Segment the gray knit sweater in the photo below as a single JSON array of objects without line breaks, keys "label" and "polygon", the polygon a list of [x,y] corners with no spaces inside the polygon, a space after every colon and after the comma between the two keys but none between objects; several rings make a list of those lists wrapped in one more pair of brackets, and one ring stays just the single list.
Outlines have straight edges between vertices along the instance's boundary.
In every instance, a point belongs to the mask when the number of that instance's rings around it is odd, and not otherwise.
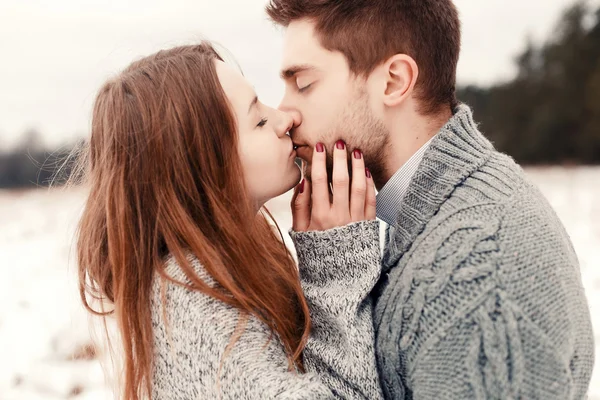
[{"label": "gray knit sweater", "polygon": [[[154,346],[153,398],[162,400],[219,399],[325,399],[336,398],[359,399],[379,399],[383,397],[378,378],[375,356],[372,314],[373,307],[369,295],[380,275],[379,223],[375,221],[357,223],[323,232],[292,233],[299,259],[300,276],[311,313],[313,327],[304,354],[304,363],[307,373],[290,372],[283,346],[259,320],[251,317],[241,336],[231,351],[225,356],[227,346],[235,331],[240,314],[238,310],[199,292],[194,292],[156,277],[153,284],[152,311]],[[166,272],[177,281],[190,282],[172,257],[167,263]],[[194,256],[190,256],[190,261],[201,278],[211,285],[216,285]]]},{"label": "gray knit sweater", "polygon": [[468,106],[461,105],[431,143],[403,200],[395,223],[387,232],[382,277],[374,293],[376,300],[374,317],[378,364],[385,396],[391,399],[583,399],[588,388],[594,360],[593,334],[577,258],[568,236],[551,207],[511,158],[496,151],[477,129]]}]

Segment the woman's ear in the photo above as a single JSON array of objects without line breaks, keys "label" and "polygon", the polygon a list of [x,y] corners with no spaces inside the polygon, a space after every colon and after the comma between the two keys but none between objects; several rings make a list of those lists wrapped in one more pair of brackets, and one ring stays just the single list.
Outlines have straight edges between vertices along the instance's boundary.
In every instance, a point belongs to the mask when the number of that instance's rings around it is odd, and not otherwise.
[{"label": "woman's ear", "polygon": [[412,94],[419,74],[418,67],[414,59],[407,55],[403,54],[396,54],[388,59],[383,65],[385,81],[385,91],[383,99],[386,106],[391,107],[397,106]]}]

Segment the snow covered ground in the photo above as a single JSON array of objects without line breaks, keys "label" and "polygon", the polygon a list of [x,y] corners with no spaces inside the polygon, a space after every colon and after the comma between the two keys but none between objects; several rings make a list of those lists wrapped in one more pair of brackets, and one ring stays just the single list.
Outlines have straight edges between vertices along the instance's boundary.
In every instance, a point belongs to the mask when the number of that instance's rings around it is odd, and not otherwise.
[{"label": "snow covered ground", "polygon": [[[84,198],[83,191],[39,190],[29,191],[0,191],[0,352],[0,400],[47,399],[103,400],[112,398],[98,359],[99,350],[91,344],[88,318],[80,303],[76,279],[76,266],[73,261],[73,232]],[[600,353],[600,167],[590,168],[550,168],[528,169],[528,173],[540,187],[560,216],[572,238],[580,259],[583,282],[586,288],[596,334],[596,354]],[[271,208],[285,233],[292,222],[286,206],[290,196],[284,196],[271,202]],[[600,400],[600,366],[596,366],[590,392],[590,400]]]}]

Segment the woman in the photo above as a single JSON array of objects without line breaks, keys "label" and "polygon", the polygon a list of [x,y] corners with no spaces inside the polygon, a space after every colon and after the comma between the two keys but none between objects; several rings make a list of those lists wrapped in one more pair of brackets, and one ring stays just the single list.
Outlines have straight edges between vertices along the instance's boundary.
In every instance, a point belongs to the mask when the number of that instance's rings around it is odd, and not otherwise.
[{"label": "woman", "polygon": [[[367,297],[379,274],[378,224],[374,219],[374,188],[359,151],[354,151],[352,187],[359,193],[348,200],[349,187],[334,193],[335,205],[330,204],[327,188],[300,183],[296,191],[293,239],[298,249],[300,275],[291,256],[261,210],[266,201],[293,188],[301,178],[288,132],[300,119],[262,105],[245,79],[222,61],[209,43],[170,49],[137,61],[100,89],[94,107],[85,176],[90,191],[79,228],[78,259],[82,300],[90,312],[104,316],[115,315],[124,355],[122,396],[127,399],[266,398],[381,398],[374,357],[371,306]],[[346,150],[335,150],[337,174],[348,181]],[[313,176],[325,173],[325,151],[315,152]],[[100,299],[100,311],[87,299]]]}]

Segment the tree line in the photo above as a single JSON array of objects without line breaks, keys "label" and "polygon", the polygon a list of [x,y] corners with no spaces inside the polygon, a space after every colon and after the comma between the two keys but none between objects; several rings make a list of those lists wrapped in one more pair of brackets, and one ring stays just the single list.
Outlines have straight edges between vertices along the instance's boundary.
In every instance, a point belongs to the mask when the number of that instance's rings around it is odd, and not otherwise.
[{"label": "tree line", "polygon": [[62,146],[51,150],[42,145],[41,136],[36,130],[29,130],[21,141],[14,149],[0,151],[0,188],[18,189],[36,187],[47,187],[51,185],[60,186],[66,182],[72,171],[74,158],[72,151],[82,143]]},{"label": "tree line", "polygon": [[578,2],[565,11],[549,39],[541,45],[535,45],[529,39],[524,49],[516,59],[518,73],[513,80],[488,87],[467,86],[458,90],[458,99],[470,105],[474,110],[474,116],[481,129],[499,150],[509,154],[522,164],[600,164],[600,8],[592,10],[583,2]]}]

